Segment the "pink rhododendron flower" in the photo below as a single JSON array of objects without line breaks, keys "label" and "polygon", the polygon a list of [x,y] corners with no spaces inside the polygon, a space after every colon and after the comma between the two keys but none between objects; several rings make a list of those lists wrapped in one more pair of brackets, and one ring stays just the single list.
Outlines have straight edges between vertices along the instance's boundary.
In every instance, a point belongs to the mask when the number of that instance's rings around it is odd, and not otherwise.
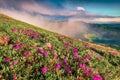
[{"label": "pink rhododendron flower", "polygon": [[28,45],[26,44],[22,44],[23,47],[26,47]]},{"label": "pink rhododendron flower", "polygon": [[15,75],[12,76],[13,79],[17,79],[17,76]]},{"label": "pink rhododendron flower", "polygon": [[64,46],[68,46],[70,44],[68,42],[64,42],[63,44]]},{"label": "pink rhododendron flower", "polygon": [[49,43],[47,43],[47,48],[50,49],[51,49],[51,44]]},{"label": "pink rhododendron flower", "polygon": [[65,62],[66,64],[67,61],[66,57],[65,59],[64,57],[63,62]]},{"label": "pink rhododendron flower", "polygon": [[88,77],[88,75],[92,77],[93,75],[93,68],[89,68],[88,70],[85,70],[85,73]]},{"label": "pink rhododendron flower", "polygon": [[43,54],[44,56],[48,56],[48,52],[45,51]]},{"label": "pink rhododendron flower", "polygon": [[0,74],[0,78],[2,78],[2,74]]},{"label": "pink rhododendron flower", "polygon": [[76,48],[74,48],[74,52],[77,52],[78,54],[78,49]]},{"label": "pink rhododendron flower", "polygon": [[6,36],[4,38],[6,41],[10,41],[10,37]]},{"label": "pink rhododendron flower", "polygon": [[64,58],[63,61],[67,67],[69,64],[70,63],[68,63],[66,58]]},{"label": "pink rhododendron flower", "polygon": [[98,60],[101,61],[102,59],[102,57],[98,57]]},{"label": "pink rhododendron flower", "polygon": [[112,51],[111,54],[116,55],[118,54],[118,52]]},{"label": "pink rhododendron flower", "polygon": [[15,48],[16,50],[20,49],[20,45],[16,45]]},{"label": "pink rhododendron flower", "polygon": [[91,60],[91,56],[89,55],[84,58],[84,63],[86,63],[90,58]]},{"label": "pink rhododendron flower", "polygon": [[12,65],[11,64],[9,68],[12,69],[15,67]]},{"label": "pink rhododendron flower", "polygon": [[66,49],[66,53],[70,52],[69,51],[69,49]]},{"label": "pink rhododendron flower", "polygon": [[56,50],[52,49],[51,52],[54,53],[55,51]]},{"label": "pink rhododendron flower", "polygon": [[86,47],[86,48],[90,49],[91,48],[88,44]]},{"label": "pink rhododendron flower", "polygon": [[26,31],[23,33],[26,35],[28,35],[28,32]]},{"label": "pink rhododendron flower", "polygon": [[37,39],[41,37],[39,35],[35,35],[34,34],[33,38]]},{"label": "pink rhododendron flower", "polygon": [[88,77],[89,71],[87,69],[85,72],[85,76],[86,74]]},{"label": "pink rhododendron flower", "polygon": [[12,44],[15,49],[18,50],[20,49],[20,46],[17,42],[16,44]]},{"label": "pink rhododendron flower", "polygon": [[88,62],[87,61],[86,57],[84,60],[84,63]]},{"label": "pink rhododendron flower", "polygon": [[56,69],[60,69],[61,68],[60,64],[56,64]]},{"label": "pink rhododendron flower", "polygon": [[14,32],[18,30],[17,28],[12,28],[10,29]]},{"label": "pink rhododendron flower", "polygon": [[39,39],[37,38],[41,38],[40,37],[39,33],[31,29],[28,29],[26,30],[22,33],[32,38]]},{"label": "pink rhododendron flower", "polygon": [[76,58],[78,55],[78,53],[77,52],[73,52],[73,56]]},{"label": "pink rhododendron flower", "polygon": [[71,68],[66,68],[65,70],[66,72],[70,72],[71,70]]},{"label": "pink rhododendron flower", "polygon": [[11,58],[5,58],[5,62],[8,63],[11,61]]},{"label": "pink rhododendron flower", "polygon": [[30,37],[34,37],[34,34],[30,33],[32,34],[29,34]]},{"label": "pink rhododendron flower", "polygon": [[64,64],[67,66],[69,66],[69,63],[67,62]]},{"label": "pink rhododendron flower", "polygon": [[82,60],[79,58],[77,58],[77,61],[80,62]]},{"label": "pink rhododendron flower", "polygon": [[45,67],[44,67],[41,69],[42,73],[46,73],[47,72],[47,68]]},{"label": "pink rhododendron flower", "polygon": [[86,58],[89,60],[90,58],[91,60],[91,56],[89,54]]},{"label": "pink rhododendron flower", "polygon": [[35,44],[31,44],[32,48],[33,47],[37,46]]},{"label": "pink rhododendron flower", "polygon": [[79,66],[82,70],[86,70],[86,64],[80,64]]},{"label": "pink rhododendron flower", "polygon": [[88,71],[92,73],[93,72],[93,68],[89,68]]},{"label": "pink rhododendron flower", "polygon": [[79,80],[77,77],[75,80]]},{"label": "pink rhododendron flower", "polygon": [[42,47],[39,48],[39,53],[43,53],[44,51]]},{"label": "pink rhododendron flower", "polygon": [[25,55],[29,55],[30,53],[30,51],[24,51],[23,54]]},{"label": "pink rhododendron flower", "polygon": [[99,74],[95,74],[93,80],[104,80],[102,78]]},{"label": "pink rhododendron flower", "polygon": [[14,65],[18,63],[18,60],[14,60]]},{"label": "pink rhododendron flower", "polygon": [[56,55],[55,53],[54,58],[57,59],[58,57],[57,53]]}]

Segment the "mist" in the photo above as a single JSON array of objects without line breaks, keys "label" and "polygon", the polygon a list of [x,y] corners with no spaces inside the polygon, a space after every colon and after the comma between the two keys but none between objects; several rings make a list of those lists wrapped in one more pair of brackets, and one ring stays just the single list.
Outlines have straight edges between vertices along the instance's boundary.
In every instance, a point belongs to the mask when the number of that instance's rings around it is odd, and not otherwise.
[{"label": "mist", "polygon": [[45,25],[48,29],[54,31],[54,32],[58,32],[58,33],[66,35],[71,37],[75,37],[79,35],[80,37],[80,35],[85,33],[89,31],[90,31],[89,24],[82,22],[78,21],[74,21],[68,20],[67,21],[63,21],[51,22],[46,25],[45,23]]},{"label": "mist", "polygon": [[15,9],[11,9],[7,8],[8,9],[4,8],[0,8],[0,13],[7,15],[13,18],[21,21],[26,22],[30,24],[34,25],[41,28],[49,30],[55,32],[65,35],[72,37],[76,37],[74,36],[87,32],[89,30],[88,27],[89,25],[85,23],[79,21],[75,21],[70,19],[62,21],[50,21],[45,18],[41,15],[34,15],[30,13],[32,12],[20,11],[19,11]]}]

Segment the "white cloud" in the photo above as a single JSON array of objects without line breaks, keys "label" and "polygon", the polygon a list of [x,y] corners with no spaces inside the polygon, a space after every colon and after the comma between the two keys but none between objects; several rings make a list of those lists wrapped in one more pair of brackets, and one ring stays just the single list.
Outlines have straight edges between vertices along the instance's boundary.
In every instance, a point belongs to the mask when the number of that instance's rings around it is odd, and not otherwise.
[{"label": "white cloud", "polygon": [[21,8],[26,11],[31,12],[36,12],[36,13],[48,15],[53,16],[57,15],[58,16],[72,16],[78,14],[78,11],[69,10],[65,9],[58,9],[60,10],[57,9],[49,8],[45,5],[39,3],[39,4],[35,2],[29,3],[25,3],[25,2],[21,4]]},{"label": "white cloud", "polygon": [[102,23],[109,22],[120,22],[120,17],[117,17],[113,18],[98,18],[94,19],[94,21],[99,22],[104,22]]},{"label": "white cloud", "polygon": [[85,8],[79,6],[78,5],[77,10],[84,11],[85,11]]},{"label": "white cloud", "polygon": [[73,18],[75,17],[71,18],[68,20],[75,21],[80,21],[88,23],[105,23],[118,22],[119,24],[120,20],[120,17],[107,18],[102,17],[104,18],[101,17],[97,18],[93,17],[95,18]]}]

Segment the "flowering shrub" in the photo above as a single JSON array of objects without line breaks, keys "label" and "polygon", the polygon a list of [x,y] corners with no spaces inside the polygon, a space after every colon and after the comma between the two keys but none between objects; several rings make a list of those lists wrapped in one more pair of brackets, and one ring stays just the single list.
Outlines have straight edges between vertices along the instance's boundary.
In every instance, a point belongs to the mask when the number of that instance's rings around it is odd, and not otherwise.
[{"label": "flowering shrub", "polygon": [[61,68],[60,64],[56,64],[56,69],[60,69]]},{"label": "flowering shrub", "polygon": [[42,73],[46,73],[47,72],[47,68],[45,67],[44,66],[41,70]]},{"label": "flowering shrub", "polygon": [[34,80],[32,79],[39,80],[89,80],[119,80],[120,78],[120,57],[115,54],[119,54],[119,52],[104,50],[106,48],[102,48],[96,47],[99,45],[95,45],[95,46],[91,43],[87,43],[83,41],[80,41],[69,38],[62,35],[60,35],[38,28],[32,26],[15,20],[12,21],[14,22],[6,22],[2,21],[2,17],[0,17],[0,28],[2,28],[2,30],[0,33],[2,36],[3,34],[7,35],[6,41],[7,39],[9,44],[3,45],[0,42],[0,79],[4,80]]}]

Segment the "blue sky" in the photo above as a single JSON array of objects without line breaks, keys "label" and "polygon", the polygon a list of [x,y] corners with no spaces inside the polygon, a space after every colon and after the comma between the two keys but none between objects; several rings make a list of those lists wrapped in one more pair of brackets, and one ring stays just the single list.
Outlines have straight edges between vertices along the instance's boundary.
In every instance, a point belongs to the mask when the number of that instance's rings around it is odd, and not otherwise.
[{"label": "blue sky", "polygon": [[76,7],[80,6],[84,8],[85,8],[86,11],[89,12],[97,14],[100,14],[114,16],[120,16],[120,0],[37,0],[39,3],[48,4],[50,5],[50,7],[61,9],[69,9],[76,10]]}]

